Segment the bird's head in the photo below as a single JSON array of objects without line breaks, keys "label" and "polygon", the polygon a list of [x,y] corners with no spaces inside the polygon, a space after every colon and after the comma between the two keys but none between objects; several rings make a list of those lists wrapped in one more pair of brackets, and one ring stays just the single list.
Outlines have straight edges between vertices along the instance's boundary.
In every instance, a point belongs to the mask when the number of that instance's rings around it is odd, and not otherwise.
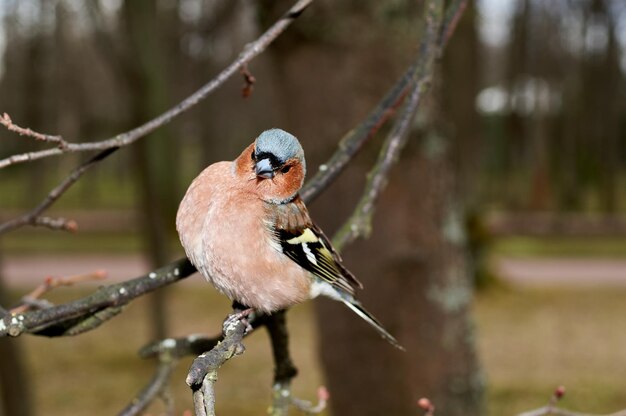
[{"label": "bird's head", "polygon": [[236,161],[236,173],[245,177],[254,182],[256,190],[263,200],[274,203],[281,203],[292,199],[302,187],[306,172],[306,166],[303,149],[296,137],[282,129],[271,129],[260,134],[252,145],[246,148]]}]

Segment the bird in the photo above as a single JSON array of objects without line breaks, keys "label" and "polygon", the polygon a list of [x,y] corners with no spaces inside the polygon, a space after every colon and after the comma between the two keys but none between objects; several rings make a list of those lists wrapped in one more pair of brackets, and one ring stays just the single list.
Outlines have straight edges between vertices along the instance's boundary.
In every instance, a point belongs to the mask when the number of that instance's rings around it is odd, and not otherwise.
[{"label": "bird", "polygon": [[295,136],[283,130],[275,128],[262,132],[235,160],[217,162],[208,166],[193,180],[179,206],[176,217],[176,226],[181,243],[188,258],[206,280],[222,293],[238,304],[268,314],[290,307],[321,295],[342,302],[377,331],[380,336],[399,349],[403,348],[372,314],[367,311],[356,298],[356,291],[364,287],[343,264],[342,259],[322,230],[311,219],[305,203],[299,195],[306,173],[304,150]]}]

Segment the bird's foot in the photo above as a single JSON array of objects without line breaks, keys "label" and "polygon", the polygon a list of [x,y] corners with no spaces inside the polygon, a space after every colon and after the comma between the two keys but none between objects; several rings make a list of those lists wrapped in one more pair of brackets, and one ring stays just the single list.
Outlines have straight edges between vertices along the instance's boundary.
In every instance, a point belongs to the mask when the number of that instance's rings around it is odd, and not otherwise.
[{"label": "bird's foot", "polygon": [[233,313],[229,315],[224,321],[223,326],[223,333],[225,334],[230,331],[232,331],[239,322],[243,323],[245,326],[245,335],[253,330],[252,326],[247,318],[255,312],[253,308],[248,308],[243,310],[237,310]]}]

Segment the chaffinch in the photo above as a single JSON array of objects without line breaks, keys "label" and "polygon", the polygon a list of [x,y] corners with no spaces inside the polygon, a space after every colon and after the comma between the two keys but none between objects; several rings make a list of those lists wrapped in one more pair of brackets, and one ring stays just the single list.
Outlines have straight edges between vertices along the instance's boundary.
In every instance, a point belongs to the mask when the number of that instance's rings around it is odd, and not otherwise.
[{"label": "chaffinch", "polygon": [[394,337],[382,327],[379,321],[362,307],[355,297],[356,289],[362,289],[362,284],[343,266],[341,258],[321,229],[311,221],[307,208],[298,193],[304,182],[306,167],[303,149],[296,137],[280,129],[273,129],[264,132],[232,162],[223,161],[210,165],[192,182],[178,209],[176,223],[181,242],[189,259],[206,279],[232,300],[265,313],[271,313],[322,295],[342,302],[376,329],[381,336],[398,348],[402,348]]}]

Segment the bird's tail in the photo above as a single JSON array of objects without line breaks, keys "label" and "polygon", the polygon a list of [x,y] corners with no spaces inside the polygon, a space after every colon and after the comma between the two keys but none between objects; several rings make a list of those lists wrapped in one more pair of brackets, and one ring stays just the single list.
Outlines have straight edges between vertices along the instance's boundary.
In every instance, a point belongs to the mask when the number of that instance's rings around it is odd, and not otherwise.
[{"label": "bird's tail", "polygon": [[400,350],[405,351],[405,348],[399,344],[399,343],[382,325],[373,315],[363,308],[359,302],[353,299],[341,299],[344,303],[346,305],[359,316],[371,325],[381,336],[383,338],[389,342],[394,346]]}]

